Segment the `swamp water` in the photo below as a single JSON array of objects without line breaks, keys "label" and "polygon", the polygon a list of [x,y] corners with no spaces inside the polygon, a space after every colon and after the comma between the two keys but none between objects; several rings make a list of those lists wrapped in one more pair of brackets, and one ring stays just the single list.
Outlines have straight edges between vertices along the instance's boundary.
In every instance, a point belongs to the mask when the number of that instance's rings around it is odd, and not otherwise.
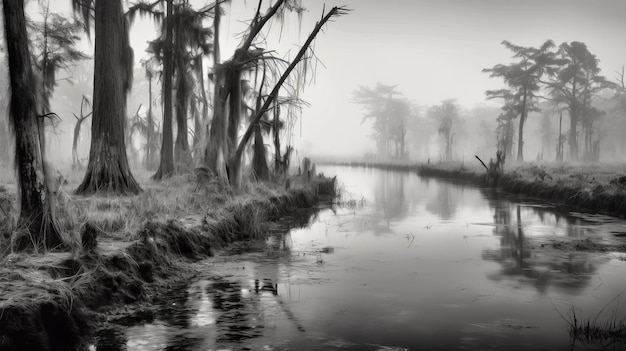
[{"label": "swamp water", "polygon": [[505,195],[492,190],[422,178],[413,173],[343,167],[320,167],[326,175],[336,175],[345,192],[338,204],[321,208],[316,214],[289,219],[273,230],[264,251],[231,256],[218,256],[200,263],[206,274],[170,292],[155,312],[127,320],[124,325],[99,331],[95,349],[100,350],[389,350],[555,350],[626,349],[626,345],[607,340],[585,343],[571,338],[566,327],[574,305],[577,318],[598,316],[598,322],[608,321],[613,313],[625,319],[621,293],[626,290],[626,265],[624,253],[575,250],[588,237],[594,242],[618,246],[625,242],[626,222],[615,218],[568,211],[548,204]]}]

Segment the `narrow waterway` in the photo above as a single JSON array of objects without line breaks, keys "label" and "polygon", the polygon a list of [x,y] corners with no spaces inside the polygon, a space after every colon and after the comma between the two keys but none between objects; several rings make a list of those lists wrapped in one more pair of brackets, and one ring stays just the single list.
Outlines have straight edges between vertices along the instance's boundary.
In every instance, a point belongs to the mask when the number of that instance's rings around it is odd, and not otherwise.
[{"label": "narrow waterway", "polygon": [[344,193],[339,203],[315,213],[287,220],[274,229],[265,251],[212,258],[201,263],[206,274],[171,292],[157,312],[137,319],[122,327],[100,330],[96,350],[241,350],[552,350],[625,349],[626,345],[607,340],[591,343],[571,340],[567,327],[574,308],[577,318],[592,316],[599,321],[626,317],[621,295],[626,289],[626,254],[617,252],[593,252],[571,249],[588,237],[596,243],[618,244],[625,242],[626,222],[615,218],[570,211],[549,204],[509,196],[490,190],[419,177],[413,173],[343,167],[321,167],[325,175],[336,175]]}]

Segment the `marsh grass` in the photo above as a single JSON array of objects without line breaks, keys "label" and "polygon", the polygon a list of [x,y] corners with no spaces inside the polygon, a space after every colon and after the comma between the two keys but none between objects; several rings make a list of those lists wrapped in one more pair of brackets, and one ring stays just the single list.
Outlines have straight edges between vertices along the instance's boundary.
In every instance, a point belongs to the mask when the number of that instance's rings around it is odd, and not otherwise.
[{"label": "marsh grass", "polygon": [[[0,324],[12,324],[11,330],[0,329],[0,349],[36,349],[47,343],[47,339],[35,340],[33,345],[19,343],[30,339],[22,334],[25,330],[43,336],[57,334],[70,341],[58,349],[75,349],[76,336],[91,335],[87,328],[95,323],[84,316],[82,306],[94,311],[147,299],[161,289],[166,289],[169,281],[191,274],[190,262],[210,256],[215,248],[239,240],[252,241],[263,238],[269,233],[267,221],[275,220],[299,207],[311,207],[320,195],[333,196],[334,183],[314,176],[312,181],[296,178],[291,179],[289,187],[281,180],[258,183],[247,183],[242,191],[236,193],[218,182],[209,178],[200,179],[192,174],[180,175],[158,182],[149,181],[150,174],[139,172],[135,175],[144,190],[140,195],[120,197],[98,194],[86,197],[74,195],[73,191],[82,179],[78,172],[71,172],[64,177],[69,183],[59,185],[55,192],[57,222],[67,245],[63,250],[43,252],[13,252],[9,244],[11,235],[16,233],[14,222],[16,216],[14,189],[7,185],[0,193],[7,200],[0,203],[6,211],[0,212],[0,228],[3,236],[0,241]],[[53,325],[42,325],[41,316],[47,313],[53,315]],[[73,333],[55,332],[56,324]]]},{"label": "marsh grass", "polygon": [[581,312],[572,305],[566,317],[555,307],[561,318],[566,322],[571,339],[586,343],[606,342],[623,344],[626,343],[626,315],[624,312],[624,307],[621,301],[621,294],[619,294],[602,307],[594,316],[583,317]]},{"label": "marsh grass", "polygon": [[[544,163],[526,163],[520,164],[512,163],[505,166],[504,173],[495,185],[510,193],[532,196],[584,209],[623,217],[626,210],[626,165],[622,164],[566,164]],[[446,178],[455,181],[467,181],[487,186],[484,169],[478,171],[472,167],[465,168],[455,164],[431,164],[429,165],[420,165],[417,170],[420,175]]]}]

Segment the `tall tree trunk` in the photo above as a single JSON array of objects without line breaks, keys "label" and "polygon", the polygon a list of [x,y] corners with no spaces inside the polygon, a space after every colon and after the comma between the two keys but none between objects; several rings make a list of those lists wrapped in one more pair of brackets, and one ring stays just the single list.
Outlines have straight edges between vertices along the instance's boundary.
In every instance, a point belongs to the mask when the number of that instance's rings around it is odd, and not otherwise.
[{"label": "tall tree trunk", "polygon": [[[228,116],[228,156],[233,153],[237,146],[239,126],[241,122],[241,106],[242,102],[241,89],[241,70],[238,68],[232,68],[228,67],[226,71],[226,78],[229,82],[228,86],[230,87],[229,93]],[[240,61],[237,54],[235,54],[234,62]]]},{"label": "tall tree trunk", "polygon": [[141,190],[130,170],[127,158],[125,140],[126,114],[126,95],[130,89],[132,78],[133,57],[128,38],[128,25],[124,17],[121,0],[109,0],[105,1],[97,0],[95,4],[95,25],[94,86],[92,128],[92,136],[88,167],[84,178],[76,192],[80,194],[88,194],[101,191],[123,194],[138,194]]},{"label": "tall tree trunk", "polygon": [[214,33],[213,62],[214,71],[213,75],[214,85],[212,120],[209,128],[208,123],[206,133],[208,140],[206,144],[204,164],[221,179],[227,179],[225,162],[227,123],[225,113],[226,97],[222,85],[225,84],[223,71],[216,70],[217,66],[221,63],[219,38],[220,34],[221,8],[218,4],[216,8],[213,29]]},{"label": "tall tree trunk", "polygon": [[219,179],[224,180],[228,178],[226,170],[226,157],[228,150],[227,132],[228,128],[228,122],[226,114],[226,108],[227,96],[229,88],[224,79],[224,71],[218,71],[215,75],[215,91],[213,105],[213,116],[209,133],[208,141],[205,153],[205,164],[213,173],[217,175]]},{"label": "tall tree trunk", "polygon": [[563,151],[562,132],[562,113],[561,111],[559,118],[559,133],[557,143],[557,161],[559,162],[563,162]]},{"label": "tall tree trunk", "polygon": [[273,130],[274,144],[275,155],[274,156],[274,171],[276,175],[282,174],[284,170],[281,170],[281,161],[282,159],[280,147],[280,108],[279,104],[275,103],[274,112]]},{"label": "tall tree trunk", "polygon": [[152,74],[150,73],[148,77],[149,83],[149,100],[147,120],[147,125],[148,129],[146,139],[147,146],[146,149],[146,169],[152,169],[154,163],[153,156],[153,133],[154,129],[153,124],[154,124],[152,112]]},{"label": "tall tree trunk", "polygon": [[269,179],[269,169],[267,164],[266,151],[263,139],[260,123],[255,126],[255,134],[254,151],[252,163],[253,167],[253,172],[256,180],[260,181],[264,181]]},{"label": "tall tree trunk", "polygon": [[407,155],[405,142],[406,134],[406,130],[403,123],[401,124],[400,133],[401,131],[400,138],[400,148],[401,152],[400,153],[400,157],[403,159],[405,159]]},{"label": "tall tree trunk", "polygon": [[[199,80],[201,93],[202,102],[202,106],[201,125],[194,129],[197,136],[198,142],[194,144],[194,149],[206,139],[205,126],[208,122],[208,100],[205,88],[204,75],[204,70],[202,62],[200,62]],[[194,151],[194,155],[195,153],[198,151]]]},{"label": "tall tree trunk", "polygon": [[11,91],[10,113],[15,133],[16,147],[16,165],[19,183],[20,199],[20,207],[19,224],[26,229],[30,237],[25,236],[16,242],[18,250],[24,249],[32,245],[36,247],[52,248],[62,244],[62,240],[55,225],[52,210],[52,200],[48,195],[49,184],[43,175],[44,160],[42,156],[39,134],[40,130],[38,126],[35,95],[32,90],[35,84],[30,59],[23,0],[3,0],[3,6],[5,25],[5,41],[8,54]]},{"label": "tall tree trunk", "polygon": [[528,92],[524,88],[523,96],[522,109],[520,117],[519,127],[518,134],[518,151],[517,160],[521,162],[524,160],[523,153],[523,148],[524,144],[523,139],[523,129],[527,114],[527,98]]},{"label": "tall tree trunk", "polygon": [[172,86],[173,64],[172,50],[173,30],[172,16],[173,10],[173,5],[172,0],[167,0],[167,17],[165,18],[166,30],[166,45],[164,59],[164,65],[162,93],[163,97],[163,130],[161,150],[161,155],[159,168],[153,178],[157,180],[170,176],[174,173],[173,144],[172,117]]},{"label": "tall tree trunk", "polygon": [[572,83],[572,97],[570,109],[570,134],[569,138],[570,154],[570,160],[578,160],[578,153],[577,132],[578,116],[578,112],[576,96],[576,82],[575,79]]},{"label": "tall tree trunk", "polygon": [[[179,172],[183,171],[191,165],[191,155],[189,149],[187,118],[187,85],[186,80],[185,67],[184,63],[179,62],[177,71],[176,106],[177,136],[175,143],[174,155],[176,160],[175,167],[176,171]],[[176,61],[183,61],[181,57]]]},{"label": "tall tree trunk", "polygon": [[187,82],[186,61],[186,55],[184,43],[183,31],[180,27],[181,23],[177,21],[175,30],[176,36],[175,45],[176,49],[174,50],[176,65],[177,86],[176,89],[176,111],[177,133],[174,150],[175,164],[175,168],[177,172],[188,170],[192,163],[189,147],[188,134],[187,111],[188,94],[189,90]]},{"label": "tall tree trunk", "polygon": [[220,44],[219,39],[220,33],[221,11],[221,6],[218,4],[216,4],[213,26],[213,35],[214,39],[213,44],[213,64],[215,68],[219,64],[221,59],[220,54],[221,54],[220,49]]}]

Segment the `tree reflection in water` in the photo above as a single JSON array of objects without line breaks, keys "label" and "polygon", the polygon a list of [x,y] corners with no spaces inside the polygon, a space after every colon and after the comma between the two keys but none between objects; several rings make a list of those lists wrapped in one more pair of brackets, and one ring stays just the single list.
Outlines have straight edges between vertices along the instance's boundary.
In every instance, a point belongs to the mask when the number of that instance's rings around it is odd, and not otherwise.
[{"label": "tree reflection in water", "polygon": [[436,196],[429,199],[426,205],[426,210],[436,215],[441,219],[446,221],[452,219],[455,215],[458,206],[460,202],[460,192],[457,185],[444,182],[431,182],[436,188]]},{"label": "tree reflection in water", "polygon": [[408,208],[405,194],[404,185],[405,175],[397,172],[392,172],[387,171],[383,172],[380,172],[377,178],[378,184],[375,195],[375,201],[377,209],[388,222],[392,220],[400,220],[406,217],[408,212]]},{"label": "tree reflection in water", "polygon": [[566,236],[575,238],[587,235],[591,231],[582,220],[543,207],[527,206],[518,203],[514,204],[497,191],[486,190],[484,194],[494,214],[494,225],[493,234],[500,238],[499,249],[484,249],[482,255],[483,259],[499,262],[502,266],[501,270],[488,276],[492,279],[498,281],[506,278],[513,279],[522,284],[533,285],[540,293],[546,293],[549,288],[553,287],[571,292],[580,291],[588,285],[599,264],[608,259],[597,254],[593,255],[583,252],[566,252],[549,246],[543,247],[535,247],[530,244],[525,232],[528,227],[526,222],[536,222],[540,225],[545,225],[549,218],[554,218],[556,227],[564,226],[563,231]]}]

